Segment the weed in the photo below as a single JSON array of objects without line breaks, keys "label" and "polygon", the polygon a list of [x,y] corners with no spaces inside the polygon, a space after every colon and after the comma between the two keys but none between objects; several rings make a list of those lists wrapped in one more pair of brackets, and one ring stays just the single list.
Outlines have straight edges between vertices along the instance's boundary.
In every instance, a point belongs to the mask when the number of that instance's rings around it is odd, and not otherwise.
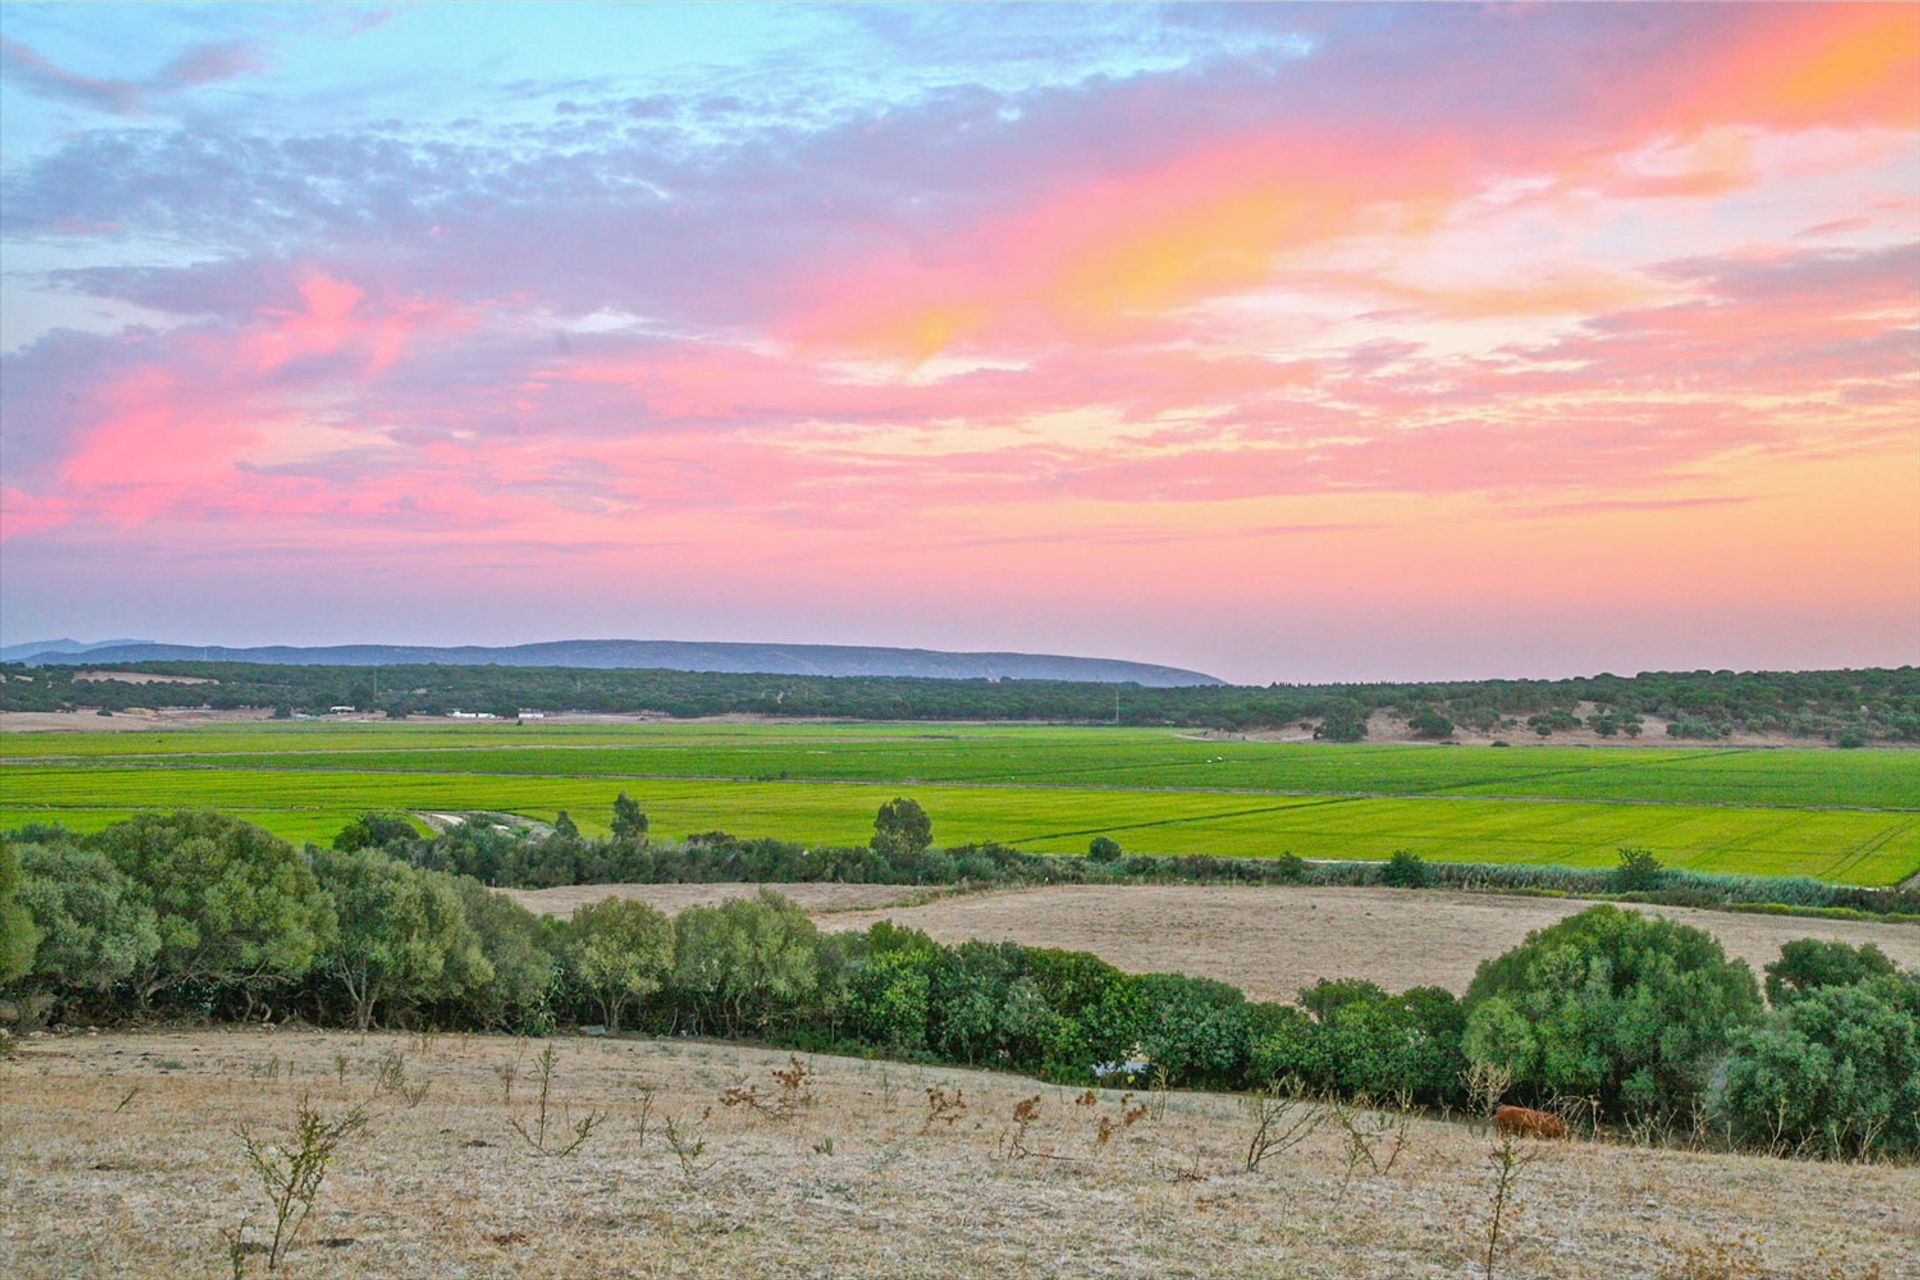
[{"label": "weed", "polygon": [[711,1115],[711,1108],[702,1112],[699,1123],[683,1121],[673,1116],[664,1117],[663,1128],[666,1142],[679,1165],[683,1180],[689,1187],[712,1166],[713,1159],[707,1155],[707,1144],[700,1128]]},{"label": "weed", "polygon": [[135,1084],[128,1088],[114,1109],[115,1114],[125,1111],[143,1089],[143,1085]]},{"label": "weed", "polygon": [[1513,1203],[1520,1173],[1539,1156],[1538,1150],[1523,1153],[1516,1135],[1506,1134],[1488,1155],[1496,1174],[1491,1191],[1484,1260],[1484,1280],[1493,1280],[1496,1263],[1511,1227],[1515,1210]]},{"label": "weed", "polygon": [[417,1108],[431,1089],[431,1082],[425,1081],[414,1082],[408,1079],[405,1056],[399,1050],[389,1050],[380,1060],[376,1069],[376,1087],[382,1094],[390,1094],[401,1099],[409,1110]]},{"label": "weed", "polygon": [[543,1051],[537,1063],[539,1085],[535,1112],[531,1127],[518,1117],[509,1117],[509,1124],[538,1154],[557,1158],[570,1156],[588,1141],[594,1132],[606,1119],[605,1113],[590,1110],[576,1122],[562,1103],[558,1117],[553,1114],[552,1082],[557,1059],[556,1052],[550,1044]]},{"label": "weed", "polygon": [[1326,1122],[1328,1110],[1301,1099],[1298,1080],[1275,1082],[1259,1092],[1248,1096],[1243,1104],[1254,1127],[1245,1156],[1244,1169],[1253,1173],[1269,1155],[1282,1154],[1300,1145]]},{"label": "weed", "polygon": [[950,1094],[942,1085],[931,1085],[926,1088],[927,1111],[921,1127],[921,1134],[929,1133],[938,1125],[944,1124],[950,1129],[965,1114],[967,1107],[963,1090],[957,1088]]},{"label": "weed", "polygon": [[834,1153],[834,1141],[831,1135],[825,1135],[812,1144],[812,1149],[815,1154],[831,1157]]},{"label": "weed", "polygon": [[758,1087],[739,1080],[722,1092],[719,1101],[728,1109],[743,1105],[755,1113],[780,1122],[789,1122],[804,1108],[812,1105],[813,1095],[807,1086],[813,1072],[796,1056],[789,1054],[789,1067],[772,1069],[771,1073],[778,1087],[771,1096],[761,1094]]},{"label": "weed", "polygon": [[[337,1119],[327,1120],[304,1095],[295,1111],[286,1143],[265,1142],[244,1127],[237,1131],[247,1161],[259,1181],[274,1217],[274,1235],[266,1251],[268,1270],[277,1269],[310,1214],[336,1152],[344,1141],[365,1127],[368,1118],[358,1106]],[[241,1248],[236,1232],[234,1250]]]},{"label": "weed", "polygon": [[350,1064],[350,1060],[347,1054],[343,1052],[336,1052],[334,1056],[334,1064],[338,1085],[344,1087]]}]

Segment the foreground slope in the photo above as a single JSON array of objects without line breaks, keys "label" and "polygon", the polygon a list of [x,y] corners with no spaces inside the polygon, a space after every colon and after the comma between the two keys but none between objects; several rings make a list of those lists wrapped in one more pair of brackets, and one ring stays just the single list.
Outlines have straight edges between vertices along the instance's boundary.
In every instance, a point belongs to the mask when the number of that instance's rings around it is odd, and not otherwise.
[{"label": "foreground slope", "polygon": [[[788,1277],[880,1274],[907,1277],[1454,1277],[1479,1273],[1491,1183],[1488,1139],[1465,1125],[1415,1119],[1392,1171],[1345,1178],[1341,1139],[1332,1125],[1250,1174],[1243,1170],[1249,1123],[1233,1097],[1179,1094],[1151,1099],[1152,1113],[1100,1143],[1099,1119],[1121,1115],[1118,1093],[1079,1106],[1076,1092],[1015,1077],[816,1056],[811,1103],[787,1124],[719,1104],[719,1093],[742,1078],[768,1092],[786,1054],[693,1042],[559,1040],[555,1088],[577,1117],[592,1107],[607,1119],[575,1156],[542,1159],[508,1127],[509,1113],[529,1117],[534,1046],[508,1038],[205,1032],[34,1040],[0,1077],[0,1199],[11,1211],[0,1237],[0,1270],[12,1275],[166,1277],[232,1274],[220,1232],[251,1219],[254,1242],[264,1217],[232,1128],[281,1125],[304,1092],[329,1113],[372,1097],[374,1120],[336,1162],[289,1270],[303,1278],[375,1275]],[[1537,1144],[1518,1182],[1512,1229],[1497,1275],[1614,1279],[1631,1276],[1902,1277],[1920,1254],[1920,1174],[1911,1169],[1826,1165],[1576,1143]],[[662,1139],[664,1117],[694,1126],[707,1146],[690,1178]],[[927,1126],[926,1088],[964,1091],[965,1109],[953,1123]],[[397,1058],[408,1082],[428,1087],[416,1105],[374,1083],[382,1062]],[[1008,1149],[1016,1102],[1038,1096],[1040,1110],[1017,1155]],[[503,1103],[503,1069],[518,1064],[511,1108]]]}]

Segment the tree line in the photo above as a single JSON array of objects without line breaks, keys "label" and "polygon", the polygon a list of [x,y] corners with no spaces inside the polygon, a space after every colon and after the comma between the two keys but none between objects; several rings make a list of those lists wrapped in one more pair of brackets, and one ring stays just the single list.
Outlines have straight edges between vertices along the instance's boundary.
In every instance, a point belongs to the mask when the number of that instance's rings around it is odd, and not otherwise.
[{"label": "tree line", "polygon": [[1549,680],[1154,688],[1053,681],[765,675],[647,670],[431,665],[386,666],[300,666],[220,662],[129,663],[118,669],[204,679],[208,684],[140,684],[73,680],[80,667],[0,664],[0,710],[45,711],[208,706],[215,709],[273,709],[278,715],[319,714],[343,705],[396,718],[464,711],[511,719],[521,711],[652,712],[681,718],[740,713],[873,720],[1021,720],[1179,726],[1239,731],[1305,723],[1329,741],[1363,741],[1371,713],[1384,710],[1406,718],[1418,735],[1445,740],[1460,727],[1534,740],[1585,727],[1604,736],[1638,737],[1650,715],[1666,720],[1672,736],[1713,739],[1737,732],[1774,732],[1845,745],[1920,741],[1920,668],[1808,672],[1691,671]]},{"label": "tree line", "polygon": [[[665,916],[640,901],[607,898],[562,919],[538,917],[471,877],[425,867],[353,838],[303,851],[224,814],[143,814],[88,837],[42,830],[0,843],[0,1000],[15,1020],[299,1019],[325,1026],[403,1025],[543,1035],[564,1026],[753,1038],[787,1046],[1016,1070],[1066,1082],[1154,1077],[1173,1087],[1284,1088],[1460,1107],[1489,1079],[1511,1100],[1558,1106],[1573,1098],[1622,1125],[1653,1126],[1694,1115],[1733,1145],[1826,1158],[1920,1157],[1920,973],[1902,973],[1877,949],[1809,940],[1790,944],[1761,982],[1705,931],[1602,904],[1544,930],[1483,965],[1463,997],[1430,986],[1395,992],[1358,980],[1318,982],[1291,1004],[1252,1001],[1230,984],[1178,974],[1128,974],[1090,954],[1001,943],[946,944],[882,921],[863,933],[824,933],[794,904],[770,892]],[[875,835],[916,843],[920,828],[910,811],[895,811]]]}]

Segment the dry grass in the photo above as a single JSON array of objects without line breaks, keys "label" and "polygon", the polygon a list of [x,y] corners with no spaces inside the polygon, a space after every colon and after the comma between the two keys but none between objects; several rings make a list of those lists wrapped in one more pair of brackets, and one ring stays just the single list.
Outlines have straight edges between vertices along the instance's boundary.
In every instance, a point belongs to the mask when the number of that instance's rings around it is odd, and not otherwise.
[{"label": "dry grass", "polygon": [[[1458,1277],[1478,1271],[1490,1188],[1489,1141],[1460,1126],[1416,1119],[1404,1155],[1387,1175],[1360,1174],[1342,1191],[1344,1161],[1334,1127],[1245,1173],[1249,1120],[1234,1097],[1174,1094],[1153,1116],[1099,1139],[1100,1117],[1120,1114],[1121,1096],[1047,1087],[1022,1078],[829,1058],[809,1059],[811,1103],[784,1124],[717,1100],[742,1078],[770,1085],[785,1053],[692,1042],[560,1040],[555,1089],[609,1118],[568,1160],[541,1159],[509,1130],[499,1068],[539,1050],[510,1039],[256,1032],[89,1036],[31,1042],[0,1081],[0,1274],[23,1276],[211,1277],[231,1274],[222,1232],[257,1210],[234,1127],[279,1125],[304,1093],[331,1111],[373,1098],[374,1120],[341,1154],[283,1274],[294,1276],[987,1276]],[[1704,1274],[1725,1241],[1743,1241],[1739,1276],[1911,1277],[1920,1251],[1920,1172],[1829,1166],[1569,1143],[1542,1144],[1516,1189],[1501,1276],[1605,1278]],[[432,1091],[413,1109],[377,1097],[374,1080],[381,1058],[397,1049]],[[701,1134],[708,1164],[686,1177],[661,1137],[662,1116]],[[927,1127],[921,1098],[934,1086],[964,1088],[968,1109],[955,1125]],[[1014,1145],[1016,1105],[1039,1096]],[[652,1106],[653,1131],[640,1139],[643,1098]]]},{"label": "dry grass", "polygon": [[[1321,978],[1366,978],[1394,989],[1434,984],[1463,992],[1480,962],[1521,942],[1527,934],[1593,905],[1579,900],[1394,889],[1144,885],[1140,886],[1060,886],[949,897],[915,906],[841,912],[820,919],[824,928],[863,929],[882,918],[923,930],[938,940],[952,944],[973,938],[1088,951],[1133,972],[1175,971],[1232,982],[1257,999],[1291,1000],[1299,988]],[[1777,958],[1782,943],[1803,936],[1875,943],[1903,967],[1920,965],[1920,929],[1904,925],[1637,906],[1639,910],[1684,921],[1713,933],[1730,952],[1758,969]]]},{"label": "dry grass", "polygon": [[703,883],[695,884],[637,884],[569,886],[538,890],[508,889],[498,890],[533,912],[566,917],[580,906],[612,897],[641,900],[670,915],[691,906],[715,905],[734,898],[753,896],[763,888],[774,889],[814,915],[882,907],[922,900],[939,890],[921,886],[818,883]]}]

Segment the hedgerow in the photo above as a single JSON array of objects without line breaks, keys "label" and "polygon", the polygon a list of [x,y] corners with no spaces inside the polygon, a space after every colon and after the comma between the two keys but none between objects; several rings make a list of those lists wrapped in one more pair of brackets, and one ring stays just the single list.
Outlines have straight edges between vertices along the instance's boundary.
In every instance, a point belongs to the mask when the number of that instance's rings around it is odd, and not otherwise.
[{"label": "hedgerow", "polygon": [[[228,1019],[272,1014],[325,1026],[387,1025],[541,1033],[567,1025],[754,1038],[795,1047],[1012,1069],[1064,1082],[1147,1078],[1186,1088],[1261,1089],[1280,1079],[1294,1090],[1448,1108],[1468,1106],[1469,1080],[1501,1076],[1519,1099],[1546,1106],[1570,1096],[1597,1098],[1603,1115],[1651,1130],[1678,1117],[1710,1117],[1723,1139],[1783,1153],[1839,1158],[1920,1157],[1912,1112],[1920,1061],[1920,974],[1890,974],[1884,956],[1821,944],[1795,945],[1769,975],[1780,1006],[1769,1011],[1753,974],[1703,931],[1603,904],[1569,918],[1483,965],[1463,1000],[1431,987],[1393,993],[1367,981],[1324,981],[1301,992],[1298,1006],[1251,1002],[1229,984],[1173,973],[1130,975],[1087,953],[1000,943],[946,944],[885,922],[863,933],[823,935],[799,907],[770,891],[666,918],[639,904],[586,906],[571,919],[540,919],[472,878],[374,850],[298,850],[230,818],[150,814],[89,837],[36,832],[0,906],[29,920],[36,947],[0,1002],[12,1020]],[[665,854],[664,866],[745,870],[811,853],[708,838],[702,850],[601,849],[608,857]],[[190,854],[210,892],[189,899],[170,881]],[[268,921],[298,925],[296,948],[260,946]]]}]

